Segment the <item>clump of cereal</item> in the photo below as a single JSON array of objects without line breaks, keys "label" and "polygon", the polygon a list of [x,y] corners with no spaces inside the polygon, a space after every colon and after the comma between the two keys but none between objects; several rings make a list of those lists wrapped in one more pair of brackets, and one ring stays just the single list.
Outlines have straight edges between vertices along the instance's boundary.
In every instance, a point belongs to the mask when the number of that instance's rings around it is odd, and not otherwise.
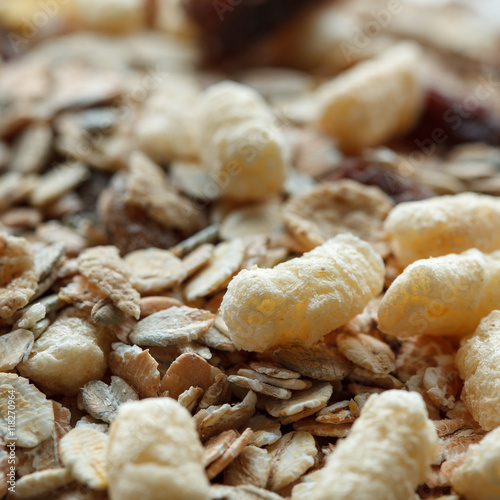
[{"label": "clump of cereal", "polygon": [[59,316],[35,342],[30,355],[28,359],[18,365],[19,372],[24,376],[28,377],[48,394],[75,395],[81,387],[91,380],[98,380],[102,378],[107,368],[107,356],[109,349],[108,333],[105,329],[90,322],[85,314],[74,309],[70,309]]},{"label": "clump of cereal", "polygon": [[0,318],[6,318],[11,317],[13,313],[27,304],[36,291],[39,276],[35,268],[34,256],[27,239],[9,236],[5,233],[0,233],[0,256],[2,264],[0,267]]},{"label": "clump of cereal", "polygon": [[109,494],[111,500],[134,500],[141,498],[160,500],[167,494],[170,498],[192,500],[206,500],[210,498],[208,481],[205,475],[203,464],[203,449],[190,414],[187,410],[171,398],[158,398],[126,403],[119,409],[118,414],[111,426],[108,454]]},{"label": "clump of cereal", "polygon": [[319,88],[319,110],[317,121],[319,127],[338,141],[340,147],[347,152],[356,152],[363,148],[377,145],[397,134],[404,133],[412,126],[420,113],[423,103],[423,91],[418,71],[420,54],[417,46],[407,43],[403,43],[382,53],[379,57],[359,64]]},{"label": "clump of cereal", "polygon": [[465,381],[461,396],[462,400],[476,421],[486,430],[492,430],[500,425],[500,373],[498,369],[500,361],[500,311],[495,310],[482,320],[472,337],[464,343],[457,353],[456,362],[461,377]]},{"label": "clump of cereal", "polygon": [[221,310],[234,344],[240,349],[262,352],[271,347],[294,342],[309,346],[362,311],[368,302],[382,290],[384,274],[383,262],[370,245],[351,234],[341,234],[300,257],[278,265],[272,269],[242,270],[230,283],[221,305]]},{"label": "clump of cereal", "polygon": [[211,87],[202,94],[199,105],[198,126],[200,159],[205,168],[218,187],[218,196],[240,200],[255,200],[280,191],[284,183],[286,174],[287,154],[283,135],[277,126],[272,112],[259,94],[249,87],[232,82],[222,82]]},{"label": "clump of cereal", "polygon": [[459,253],[471,248],[476,248],[487,253],[500,249],[500,199],[486,195],[468,192],[455,195],[442,196],[420,201],[403,203],[396,206],[390,213],[385,222],[385,228],[391,238],[392,251],[401,265],[406,266],[419,259],[444,255],[451,253]]},{"label": "clump of cereal", "polygon": [[416,261],[405,269],[403,273],[392,283],[381,302],[378,313],[379,329],[384,332],[399,337],[406,337],[423,334],[444,335],[462,335],[472,333],[482,318],[495,309],[500,307],[500,296],[498,292],[500,285],[500,252],[485,254],[474,248],[461,254],[451,254],[444,256]]},{"label": "clump of cereal", "polygon": [[338,500],[357,499],[385,500],[389,498],[396,500],[407,500],[412,497],[418,484],[423,481],[429,468],[435,457],[437,442],[437,435],[434,427],[428,417],[422,397],[418,393],[392,390],[371,397],[363,408],[361,415],[354,424],[347,439],[339,441],[323,468],[318,474],[317,482],[311,491],[309,498],[319,500],[334,498]]},{"label": "clump of cereal", "polygon": [[469,448],[463,464],[454,470],[451,480],[452,485],[455,490],[469,500],[495,500],[500,498],[500,485],[498,473],[500,465],[500,428],[497,428],[482,439],[480,443],[471,445]]}]

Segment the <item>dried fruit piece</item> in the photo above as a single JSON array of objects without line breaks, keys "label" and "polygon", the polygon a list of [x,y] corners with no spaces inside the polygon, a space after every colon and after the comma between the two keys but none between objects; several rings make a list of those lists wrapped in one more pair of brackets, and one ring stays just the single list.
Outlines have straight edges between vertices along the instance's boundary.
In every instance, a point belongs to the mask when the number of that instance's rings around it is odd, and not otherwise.
[{"label": "dried fruit piece", "polygon": [[259,448],[255,446],[246,446],[239,455],[224,471],[224,484],[229,485],[235,485],[250,484],[258,487],[265,488],[268,480],[270,469],[270,462],[267,450]]},{"label": "dried fruit piece", "polygon": [[214,195],[244,201],[260,199],[280,191],[284,183],[286,174],[287,152],[283,134],[275,125],[272,112],[259,94],[249,87],[232,82],[221,82],[205,90],[201,97],[198,109],[198,146],[202,163],[211,179],[211,185],[207,186]]},{"label": "dried fruit piece", "polygon": [[84,428],[74,428],[61,439],[60,448],[61,461],[75,479],[92,489],[101,490],[106,489],[108,483],[106,465],[106,457],[108,442],[108,435],[92,429]]},{"label": "dried fruit piece", "polygon": [[401,337],[407,337],[420,334],[443,335],[462,335],[470,333],[476,328],[482,318],[500,306],[500,295],[496,292],[500,286],[500,252],[484,254],[474,248],[460,254],[454,254],[417,261],[407,267],[404,271],[392,284],[384,296],[379,309],[379,329],[385,333]]},{"label": "dried fruit piece", "polygon": [[27,359],[31,351],[33,345],[34,339],[33,333],[24,329],[19,329],[7,334],[0,336],[0,372],[4,372],[9,371],[16,367],[23,359]]},{"label": "dried fruit piece", "polygon": [[309,497],[319,500],[334,497],[340,499],[362,498],[383,499],[391,498],[405,500],[413,497],[417,485],[423,481],[430,465],[434,460],[437,442],[436,432],[426,413],[424,402],[418,394],[401,391],[387,391],[379,395],[374,395],[368,400],[346,440],[339,441],[320,473]]},{"label": "dried fruit piece", "polygon": [[500,493],[500,487],[498,481],[498,466],[500,462],[500,429],[496,428],[485,436],[479,444],[474,444],[470,446],[464,461],[462,465],[454,470],[451,480],[454,489],[469,500],[493,500],[499,497]]},{"label": "dried fruit piece", "polygon": [[54,490],[62,487],[70,483],[73,479],[71,474],[67,469],[61,468],[56,468],[33,473],[24,476],[17,480],[15,487],[16,496],[23,499],[34,498],[38,498],[48,494],[53,494]]},{"label": "dried fruit piece", "polygon": [[299,373],[304,376],[318,380],[329,381],[342,380],[347,376],[351,369],[351,365],[340,353],[337,348],[328,345],[324,343],[318,343],[308,348],[296,344],[284,345],[273,350],[272,354],[274,359],[289,369]]},{"label": "dried fruit piece", "polygon": [[361,312],[369,301],[382,290],[384,269],[382,260],[367,243],[352,235],[342,234],[300,257],[278,265],[272,269],[242,270],[230,283],[221,306],[222,315],[228,327],[233,341],[238,348],[258,352],[289,342],[298,342],[308,347],[328,333]]},{"label": "dried fruit piece", "polygon": [[131,342],[143,346],[159,346],[163,347],[170,345],[192,341],[204,335],[213,324],[215,320],[215,315],[208,311],[200,309],[191,308],[186,306],[176,307],[174,306],[150,315],[140,321],[133,328],[129,338]]},{"label": "dried fruit piece", "polygon": [[354,335],[342,333],[337,336],[337,345],[341,353],[348,359],[354,363],[370,371],[380,374],[386,374],[395,370],[395,355],[387,344],[379,340],[372,336],[361,333]]},{"label": "dried fruit piece", "polygon": [[223,242],[216,246],[211,260],[207,267],[197,275],[186,285],[185,292],[186,298],[190,301],[209,295],[217,290],[222,286],[238,271],[243,260],[245,247],[242,240],[236,239],[228,242]]},{"label": "dried fruit piece", "polygon": [[97,285],[113,302],[118,308],[131,316],[139,320],[140,314],[139,301],[140,295],[130,284],[125,265],[119,255],[117,247],[112,246],[98,246],[87,249],[80,254],[78,258],[78,269],[89,281]]},{"label": "dried fruit piece", "polygon": [[212,479],[225,469],[233,460],[237,458],[249,442],[252,436],[253,432],[251,429],[246,429],[228,448],[223,454],[222,456],[215,461],[207,468],[206,472],[208,479]]},{"label": "dried fruit piece", "polygon": [[310,468],[314,465],[314,460],[318,453],[315,441],[313,437],[310,433],[301,431],[294,431],[284,435],[275,443],[268,447],[268,451],[270,455],[270,472],[268,484],[269,488],[274,491],[279,490],[290,484],[301,476]]},{"label": "dried fruit piece", "polygon": [[173,498],[195,500],[206,500],[210,499],[209,488],[202,463],[203,450],[189,412],[174,400],[169,398],[153,398],[124,404],[119,411],[117,417],[111,426],[108,454],[109,494],[111,500],[135,500],[139,498],[159,499],[164,497],[166,492]]},{"label": "dried fruit piece", "polygon": [[131,346],[121,343],[114,343],[112,346],[113,350],[110,354],[109,359],[109,366],[111,373],[120,377],[132,386],[138,393],[140,397],[157,397],[160,385],[160,373],[158,369],[158,363],[151,355],[148,350],[143,350],[137,346]]},{"label": "dried fruit piece", "polygon": [[481,322],[471,338],[465,341],[457,353],[456,362],[460,375],[464,381],[461,398],[476,421],[486,430],[492,430],[500,425],[500,399],[499,395],[500,379],[497,366],[500,361],[500,355],[498,351],[500,328],[500,311],[494,311],[485,318]]},{"label": "dried fruit piece", "polygon": [[[54,426],[54,410],[51,402],[47,400],[45,395],[41,392],[25,378],[9,373],[0,373],[0,435],[5,439],[16,439],[17,446],[28,447],[34,447],[51,436]],[[9,406],[15,406],[14,420],[12,419],[13,411],[9,411]]]},{"label": "dried fruit piece", "polygon": [[167,250],[155,248],[150,248],[142,250],[137,250],[126,255],[124,259],[129,268],[130,280],[133,286],[142,294],[156,294],[178,285],[186,278],[187,274],[185,269],[181,260]]},{"label": "dried fruit piece", "polygon": [[92,381],[84,385],[81,390],[81,399],[83,408],[93,417],[108,423],[113,421],[120,406],[126,402],[139,399],[136,391],[121,378],[117,376],[112,376],[110,385],[105,384],[103,381],[97,380]]},{"label": "dried fruit piece", "polygon": [[18,365],[19,372],[36,383],[48,394],[76,395],[79,389],[90,380],[100,380],[107,368],[107,354],[109,350],[108,332],[103,328],[90,323],[84,315],[74,309],[69,309],[59,316],[35,342],[28,359]]},{"label": "dried fruit piece", "polygon": [[201,357],[196,354],[190,353],[184,353],[179,356],[169,367],[161,382],[160,391],[162,393],[168,391],[169,396],[176,399],[186,390],[193,386],[202,388],[204,390],[208,390],[213,383],[217,369],[213,367]]},{"label": "dried fruit piece", "polygon": [[347,152],[356,152],[363,148],[377,145],[409,129],[414,123],[423,107],[423,90],[418,70],[419,66],[420,52],[417,45],[408,43],[402,43],[384,52],[378,57],[358,64],[318,89],[319,109],[317,120],[319,128],[337,140],[341,149]]},{"label": "dried fruit piece", "polygon": [[331,384],[326,382],[319,382],[314,384],[311,388],[300,391],[294,392],[292,397],[287,400],[271,400],[266,403],[266,410],[273,416],[277,418],[296,414],[306,409],[314,409],[319,410],[325,406],[333,392],[333,388]]},{"label": "dried fruit piece", "polygon": [[305,192],[290,198],[283,209],[283,216],[288,229],[299,242],[308,250],[322,244],[330,238],[342,233],[352,233],[373,245],[381,255],[389,254],[382,223],[393,206],[392,200],[377,187],[369,187],[352,180],[345,179],[334,182],[324,182]]},{"label": "dried fruit piece", "polygon": [[500,249],[500,200],[496,197],[468,192],[454,195],[436,197],[426,200],[399,204],[390,213],[385,223],[385,228],[391,238],[392,249],[400,264],[406,266],[419,259],[444,255],[451,253],[460,253],[471,248],[476,248],[487,253]]},{"label": "dried fruit piece", "polygon": [[2,262],[0,277],[0,318],[8,318],[16,311],[26,305],[34,294],[37,288],[39,275],[35,267],[33,251],[26,239],[9,236],[5,233],[0,232],[0,255]]}]

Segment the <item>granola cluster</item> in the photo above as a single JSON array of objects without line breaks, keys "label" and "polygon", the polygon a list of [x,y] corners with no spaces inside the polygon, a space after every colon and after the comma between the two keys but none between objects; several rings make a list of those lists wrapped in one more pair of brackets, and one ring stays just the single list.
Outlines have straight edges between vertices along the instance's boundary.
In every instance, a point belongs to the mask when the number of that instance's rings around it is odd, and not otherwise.
[{"label": "granola cluster", "polygon": [[457,2],[424,8],[410,1],[288,2],[144,0],[0,1],[0,496],[7,499],[70,500],[202,499],[207,500],[353,499],[358,500],[483,500],[499,498],[500,470],[500,103],[492,75],[498,67],[498,30],[478,22],[469,4]]}]

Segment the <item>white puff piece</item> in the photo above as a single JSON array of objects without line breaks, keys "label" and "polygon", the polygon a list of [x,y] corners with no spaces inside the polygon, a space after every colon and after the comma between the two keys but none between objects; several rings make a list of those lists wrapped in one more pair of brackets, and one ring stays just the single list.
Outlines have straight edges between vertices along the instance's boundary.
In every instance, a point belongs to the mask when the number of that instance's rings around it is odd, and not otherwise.
[{"label": "white puff piece", "polygon": [[207,89],[201,96],[198,111],[198,145],[201,162],[208,174],[218,184],[220,197],[238,200],[256,200],[280,191],[286,178],[286,168],[289,156],[282,131],[277,125],[270,109],[260,95],[250,87],[232,82],[222,82]]},{"label": "white puff piece", "polygon": [[381,258],[368,243],[351,234],[340,234],[300,257],[278,265],[271,269],[242,270],[230,283],[221,305],[221,310],[234,344],[240,349],[262,352],[271,347],[294,341],[308,347],[362,311],[368,302],[382,291],[384,276],[384,265]]},{"label": "white puff piece", "polygon": [[482,320],[472,337],[465,341],[457,353],[456,362],[460,375],[464,381],[464,386],[461,394],[461,398],[476,421],[486,430],[491,430],[500,426],[500,372],[498,368],[500,364],[500,311],[495,310]]},{"label": "white puff piece", "polygon": [[416,487],[423,481],[435,457],[437,445],[437,435],[434,426],[428,417],[424,401],[419,393],[397,390],[391,390],[378,395],[371,395],[347,438],[339,441],[323,468],[318,474],[319,478],[309,495],[309,500],[406,500],[413,498]]},{"label": "white puff piece", "polygon": [[454,470],[451,481],[453,488],[459,493],[469,500],[498,500],[500,496],[500,428],[497,428],[485,436],[480,443],[471,445],[468,449],[465,461],[462,465]]},{"label": "white puff piece", "polygon": [[423,334],[438,335],[467,335],[474,331],[483,317],[500,306],[500,252],[484,254],[475,248],[459,254],[451,254],[439,257],[419,260],[408,266],[403,272],[391,285],[384,296],[378,311],[379,328],[382,332],[402,338]]},{"label": "white puff piece", "polygon": [[424,94],[419,72],[421,52],[417,44],[403,42],[385,51],[378,57],[358,64],[322,86],[318,90],[319,110],[317,120],[318,127],[337,140],[340,148],[347,152],[357,152],[366,147],[376,146],[396,135],[406,132],[414,123],[422,110]]},{"label": "white puff piece", "polygon": [[467,192],[455,195],[441,196],[420,201],[402,203],[394,207],[387,218],[384,226],[391,239],[391,243],[394,254],[401,265],[406,266],[419,259],[444,255],[451,253],[459,253],[471,248],[476,248],[484,252],[492,252],[500,249],[500,198],[481,194]]},{"label": "white puff piece", "polygon": [[136,500],[140,498],[151,500],[163,500],[167,497],[173,500],[208,500],[210,496],[209,485],[202,462],[203,448],[195,428],[194,422],[189,412],[176,401],[170,398],[151,398],[126,403],[120,407],[116,418],[111,425],[108,452],[109,496],[111,500]]}]

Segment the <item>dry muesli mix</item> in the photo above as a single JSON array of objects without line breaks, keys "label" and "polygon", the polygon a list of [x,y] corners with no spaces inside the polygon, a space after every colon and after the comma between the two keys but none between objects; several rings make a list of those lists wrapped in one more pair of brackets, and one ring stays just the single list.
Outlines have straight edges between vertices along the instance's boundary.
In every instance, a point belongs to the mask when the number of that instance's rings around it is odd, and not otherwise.
[{"label": "dry muesli mix", "polygon": [[500,60],[500,28],[469,1],[423,3],[407,0],[261,0],[2,0],[0,10],[0,498],[72,500],[328,500],[500,499]]}]

